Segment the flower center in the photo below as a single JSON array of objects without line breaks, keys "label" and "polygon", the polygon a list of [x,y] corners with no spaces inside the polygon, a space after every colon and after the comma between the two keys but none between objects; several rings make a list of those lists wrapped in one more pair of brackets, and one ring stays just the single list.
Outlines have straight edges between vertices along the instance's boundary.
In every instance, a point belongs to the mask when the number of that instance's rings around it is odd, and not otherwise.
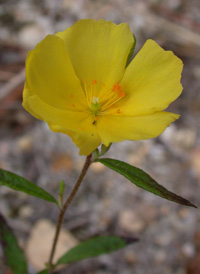
[{"label": "flower center", "polygon": [[87,83],[85,79],[84,82],[84,92],[87,100],[89,111],[91,111],[92,112],[94,116],[94,120],[93,124],[95,124],[98,119],[99,116],[108,114],[109,113],[113,113],[120,114],[121,112],[119,108],[116,108],[118,103],[121,99],[125,97],[125,93],[123,92],[123,88],[116,82],[111,88],[107,88],[105,84],[99,84],[96,80],[92,80],[89,86]]},{"label": "flower center", "polygon": [[98,97],[93,96],[92,99],[91,104],[91,108],[92,112],[96,115],[96,114],[100,108],[99,99]]}]

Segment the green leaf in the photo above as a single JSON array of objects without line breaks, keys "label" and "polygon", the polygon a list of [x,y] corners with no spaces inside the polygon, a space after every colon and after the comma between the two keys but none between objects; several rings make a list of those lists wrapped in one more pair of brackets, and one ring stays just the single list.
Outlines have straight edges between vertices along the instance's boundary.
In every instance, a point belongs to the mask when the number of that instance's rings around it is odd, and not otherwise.
[{"label": "green leaf", "polygon": [[161,197],[174,202],[187,206],[189,206],[197,208],[196,206],[187,200],[177,195],[170,191],[169,191],[164,187],[160,185],[152,178],[146,173],[140,169],[118,160],[105,158],[102,158],[102,159],[95,160],[99,162],[100,162],[111,169],[119,173],[125,177],[137,186],[155,194]]},{"label": "green leaf", "polygon": [[92,161],[94,161],[99,158],[100,154],[98,148],[96,149],[92,152]]},{"label": "green leaf", "polygon": [[131,60],[131,58],[133,54],[136,44],[136,38],[134,34],[133,33],[133,37],[134,41],[132,47],[130,51],[127,59],[126,66],[127,67]]},{"label": "green leaf", "polygon": [[43,270],[37,273],[38,274],[49,274],[48,270],[46,269]]},{"label": "green leaf", "polygon": [[35,196],[39,198],[50,202],[57,203],[56,199],[50,194],[43,189],[39,187],[33,183],[27,180],[20,176],[5,170],[0,169],[0,186],[2,185],[8,187],[17,191],[20,191],[30,195]]},{"label": "green leaf", "polygon": [[7,224],[4,218],[0,214],[0,241],[1,241],[6,260],[7,264],[11,269],[13,274],[28,274],[27,265],[25,258],[21,249],[18,245],[17,241],[11,229]]},{"label": "green leaf", "polygon": [[77,246],[73,248],[67,252],[58,260],[57,264],[67,264],[73,262],[79,261],[84,259],[98,256],[103,254],[107,254],[116,250],[124,247],[127,245],[127,241],[125,239],[115,236],[100,236],[88,240],[83,242]]},{"label": "green leaf", "polygon": [[100,155],[100,157],[104,155],[108,152],[111,147],[112,143],[111,142],[107,148],[103,143],[101,146],[101,151],[99,157]]},{"label": "green leaf", "polygon": [[59,193],[58,202],[60,210],[62,207],[63,201],[63,197],[65,188],[65,184],[64,180],[62,180],[59,185]]},{"label": "green leaf", "polygon": [[62,196],[63,196],[65,187],[65,183],[64,180],[61,180],[60,184],[59,185],[59,195]]}]

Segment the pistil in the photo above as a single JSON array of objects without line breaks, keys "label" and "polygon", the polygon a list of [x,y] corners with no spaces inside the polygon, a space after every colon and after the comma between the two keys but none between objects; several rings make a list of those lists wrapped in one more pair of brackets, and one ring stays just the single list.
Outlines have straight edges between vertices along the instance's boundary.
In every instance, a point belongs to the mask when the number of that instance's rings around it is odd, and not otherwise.
[{"label": "pistil", "polygon": [[96,115],[96,114],[100,108],[99,99],[98,97],[93,96],[92,99],[91,104],[91,108],[92,112]]}]

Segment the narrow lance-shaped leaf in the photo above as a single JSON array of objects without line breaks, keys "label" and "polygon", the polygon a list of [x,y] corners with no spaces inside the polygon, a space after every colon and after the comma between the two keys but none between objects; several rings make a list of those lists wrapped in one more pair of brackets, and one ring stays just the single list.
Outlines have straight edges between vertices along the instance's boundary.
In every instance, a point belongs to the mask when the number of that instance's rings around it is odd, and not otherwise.
[{"label": "narrow lance-shaped leaf", "polygon": [[189,201],[177,195],[170,191],[169,191],[164,187],[160,185],[152,178],[146,173],[140,169],[118,160],[106,158],[102,158],[95,161],[101,163],[113,170],[119,173],[125,177],[137,186],[155,194],[161,197],[174,202],[187,206],[189,206],[197,208],[196,206]]},{"label": "narrow lance-shaped leaf", "polygon": [[63,198],[65,186],[64,180],[63,179],[60,183],[59,188],[59,193],[58,202],[60,209],[62,206],[63,202]]},{"label": "narrow lance-shaped leaf", "polygon": [[[107,254],[121,248],[126,247],[127,243],[126,239],[120,237],[114,236],[100,236],[88,240],[83,242],[70,250],[63,255],[57,262],[57,264],[67,264],[73,262],[79,261],[84,259],[98,256],[103,254]],[[136,242],[136,239],[132,240]]]},{"label": "narrow lance-shaped leaf", "polygon": [[39,198],[50,202],[57,203],[56,199],[50,194],[43,189],[39,187],[33,183],[20,176],[5,170],[0,169],[0,186],[2,185],[8,187],[17,191],[20,191],[30,195],[35,196]]},{"label": "narrow lance-shaped leaf", "polygon": [[46,269],[43,270],[37,273],[38,274],[49,274],[49,271]]},{"label": "narrow lance-shaped leaf", "polygon": [[7,224],[4,218],[0,214],[0,241],[2,245],[7,265],[11,268],[13,274],[28,274],[27,265],[26,260],[21,249],[18,245],[17,241],[11,229]]}]

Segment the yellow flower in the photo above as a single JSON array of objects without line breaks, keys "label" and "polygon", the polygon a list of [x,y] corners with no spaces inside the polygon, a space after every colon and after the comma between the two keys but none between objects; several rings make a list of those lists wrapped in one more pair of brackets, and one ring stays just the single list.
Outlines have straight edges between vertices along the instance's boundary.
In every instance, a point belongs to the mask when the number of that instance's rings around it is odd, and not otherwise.
[{"label": "yellow flower", "polygon": [[73,141],[79,148],[82,155],[88,155],[102,143],[107,146],[112,142],[119,142],[125,140],[139,140],[153,138],[161,134],[170,123],[177,119],[179,115],[163,111],[180,95],[182,88],[180,81],[183,63],[170,51],[164,51],[154,40],[147,40],[143,47],[126,68],[126,62],[134,41],[133,36],[127,23],[116,24],[102,20],[98,21],[87,19],[77,22],[69,28],[54,35],[49,35],[40,42],[28,55],[26,63],[26,81],[23,93],[23,107],[37,118],[46,121],[52,131],[65,133],[71,137]]}]

